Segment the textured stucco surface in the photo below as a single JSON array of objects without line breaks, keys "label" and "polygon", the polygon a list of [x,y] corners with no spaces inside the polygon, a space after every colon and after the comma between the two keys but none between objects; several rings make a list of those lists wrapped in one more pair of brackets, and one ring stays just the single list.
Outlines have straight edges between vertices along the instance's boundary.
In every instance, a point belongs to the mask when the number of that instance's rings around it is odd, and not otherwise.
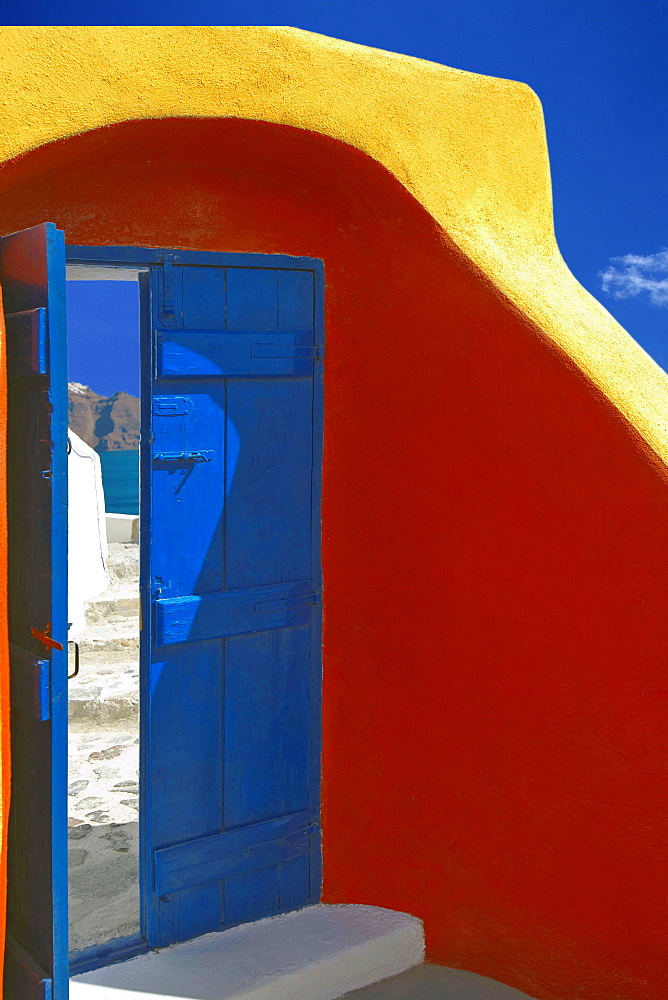
[{"label": "textured stucco surface", "polygon": [[542,114],[537,96],[524,84],[482,76],[285,27],[175,27],[7,26],[0,28],[3,56],[0,68],[0,163],[48,142],[127,119],[180,116],[260,119],[317,131],[355,146],[387,167],[447,231],[458,247],[600,388],[663,459],[668,460],[668,377],[571,275],[561,257],[553,233],[549,171]]}]

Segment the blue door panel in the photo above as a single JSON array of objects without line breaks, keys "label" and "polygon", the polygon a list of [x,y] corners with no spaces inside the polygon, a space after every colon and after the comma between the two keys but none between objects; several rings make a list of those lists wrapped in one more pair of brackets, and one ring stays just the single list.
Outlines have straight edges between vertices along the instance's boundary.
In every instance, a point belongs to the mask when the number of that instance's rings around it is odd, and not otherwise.
[{"label": "blue door panel", "polygon": [[222,777],[222,729],[222,701],[221,680],[222,642],[201,642],[192,647],[175,647],[163,649],[151,665],[151,716],[154,723],[152,749],[152,778],[157,788],[169,788],[169,801],[156,797],[154,808],[160,834],[155,841],[155,848],[218,832],[221,828],[222,816],[219,791]]},{"label": "blue door panel", "polygon": [[[312,422],[313,388],[312,379],[229,379],[227,394],[228,419],[235,429],[241,446],[231,443],[238,451],[235,470],[228,486],[226,509],[226,584],[231,589],[309,579],[311,574],[312,460]],[[252,442],[252,446],[244,447],[244,442]]]},{"label": "blue door panel", "polygon": [[[166,896],[158,897],[151,901],[151,934],[148,940],[152,948],[167,946],[172,942],[189,940],[218,929],[222,924],[222,900],[218,884],[199,886]],[[213,917],[215,913],[219,913],[219,927],[213,927]]]},{"label": "blue door panel", "polygon": [[227,268],[225,325],[227,329],[246,331],[253,333],[278,329],[278,271],[274,269]]},{"label": "blue door panel", "polygon": [[[222,779],[222,694],[221,681],[222,641],[210,641],[191,647],[163,648],[150,665],[150,715],[148,721],[150,736],[150,833],[152,850],[217,833],[222,825],[220,790]],[[150,944],[157,947],[205,933],[222,920],[220,889],[215,885],[198,885],[173,895],[155,898],[152,883],[149,889],[154,910]]]},{"label": "blue door panel", "polygon": [[[225,660],[224,751],[224,769],[225,773],[224,810],[226,828],[231,829],[308,809],[309,658],[310,626],[286,628],[227,639]],[[243,713],[239,711],[240,704],[246,708]]]},{"label": "blue door panel", "polygon": [[314,318],[322,314],[315,293],[323,294],[320,266],[233,266],[227,254],[218,267],[206,253],[206,266],[172,251],[163,266],[152,269],[150,318],[153,331],[150,370],[151,463],[143,481],[144,525],[151,523],[151,601],[144,623],[151,635],[144,729],[148,775],[144,794],[147,822],[143,868],[144,933],[153,947],[318,901],[320,894],[319,796],[320,600],[319,535],[322,330]]},{"label": "blue door panel", "polygon": [[250,872],[244,872],[228,877],[224,884],[224,908],[227,921],[232,925],[251,921],[257,918],[258,911],[268,917],[277,914],[280,909],[280,870],[276,865]]},{"label": "blue door panel", "polygon": [[[159,414],[152,408],[153,455],[169,452],[185,452],[201,449],[211,453],[207,462],[152,461],[151,484],[154,516],[152,547],[152,573],[161,597],[177,597],[223,590],[223,519],[225,464],[225,386],[223,380],[216,382],[209,380],[196,383],[177,382],[169,385],[169,394],[184,404],[174,408],[182,412],[167,413],[164,405]],[[160,389],[159,400],[168,400],[166,392]]]},{"label": "blue door panel", "polygon": [[230,924],[240,923],[256,919],[259,911],[268,916],[284,911],[300,908],[309,902],[307,887],[309,880],[309,854],[303,854],[293,860],[284,863],[278,866],[240,874],[226,879],[224,891],[224,904],[226,916]]},{"label": "blue door panel", "polygon": [[311,834],[311,856],[303,854],[291,861],[287,862],[280,866],[278,870],[279,880],[279,901],[280,909],[285,910],[295,909],[304,906],[309,899],[306,890],[310,872],[312,877],[311,859],[314,847],[313,842],[317,834]]},{"label": "blue door panel", "polygon": [[300,330],[312,332],[310,338],[304,337],[299,339],[298,343],[315,343],[319,338],[314,336],[316,329],[314,321],[314,277],[313,272],[298,270],[277,270],[278,298],[278,310],[277,327],[279,331]]},{"label": "blue door panel", "polygon": [[192,266],[187,269],[186,281],[184,282],[184,268],[176,266],[174,270],[176,279],[180,284],[182,303],[182,326],[187,330],[215,330],[221,327],[221,318],[225,317],[226,271],[222,267],[202,267]]}]

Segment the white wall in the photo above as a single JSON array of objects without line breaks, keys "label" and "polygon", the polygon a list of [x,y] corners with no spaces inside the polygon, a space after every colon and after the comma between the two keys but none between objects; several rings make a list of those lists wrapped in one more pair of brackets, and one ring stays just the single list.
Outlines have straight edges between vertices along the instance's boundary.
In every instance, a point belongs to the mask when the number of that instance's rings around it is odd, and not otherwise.
[{"label": "white wall", "polygon": [[85,602],[105,591],[108,583],[106,564],[108,550],[107,545],[104,497],[99,456],[70,429],[68,433],[71,448],[68,459],[69,525],[68,560],[68,620],[71,624],[68,634],[69,639],[75,638],[84,628],[84,614]]}]

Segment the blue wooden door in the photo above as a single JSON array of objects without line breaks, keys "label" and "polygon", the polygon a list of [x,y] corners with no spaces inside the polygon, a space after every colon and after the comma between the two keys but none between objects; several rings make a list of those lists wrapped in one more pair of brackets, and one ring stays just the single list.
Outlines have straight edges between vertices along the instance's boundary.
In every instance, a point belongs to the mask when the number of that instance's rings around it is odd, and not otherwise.
[{"label": "blue wooden door", "polygon": [[320,597],[320,497],[322,394],[322,274],[320,262],[290,258],[183,253],[152,269],[150,289],[151,377],[145,396],[144,474],[142,492],[143,531],[150,533],[150,603],[143,630],[149,663],[144,687],[143,804],[147,823],[143,859],[143,928],[153,948],[298,907],[320,899],[319,766],[321,661]]},{"label": "blue wooden door", "polygon": [[7,938],[4,1000],[65,1000],[68,994],[67,926],[67,400],[64,236],[50,223],[0,239],[8,373],[8,484],[12,793],[9,824]]}]

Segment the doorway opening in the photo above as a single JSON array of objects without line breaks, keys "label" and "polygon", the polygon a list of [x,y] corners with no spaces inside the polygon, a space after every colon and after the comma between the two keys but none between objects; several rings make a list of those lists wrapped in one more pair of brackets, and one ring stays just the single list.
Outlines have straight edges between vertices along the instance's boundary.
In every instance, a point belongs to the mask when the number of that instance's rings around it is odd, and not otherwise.
[{"label": "doorway opening", "polygon": [[[14,780],[9,838],[6,992],[10,997],[67,996],[69,976],[224,929],[301,909],[321,900],[320,786],[321,614],[320,517],[323,404],[323,263],[312,258],[122,247],[65,247],[64,234],[50,222],[2,239],[3,288],[8,336],[8,482]],[[141,530],[120,543],[139,546],[139,659],[126,672],[139,677],[139,737],[135,731],[80,755],[81,737],[97,739],[110,718],[110,700],[98,696],[88,710],[99,726],[72,726],[72,750],[96,777],[70,769],[72,802],[68,801],[68,701],[76,723],[88,650],[99,680],[128,660],[135,636],[110,619],[114,597],[132,602],[137,594],[122,593],[132,574],[116,572],[109,595],[109,544],[102,466],[95,445],[112,442],[109,413],[97,415],[90,444],[69,431],[65,264],[89,267],[88,281],[105,280],[94,268],[135,271],[131,279],[139,289]],[[75,854],[68,873],[68,805],[75,846],[107,825],[113,855],[88,868],[92,879],[70,878],[70,872],[85,867],[89,855]],[[117,832],[127,819],[115,806],[133,807],[138,747],[138,865],[119,866],[133,851]],[[105,917],[114,912],[109,897],[133,896],[121,919],[100,925],[91,889],[106,898]],[[100,662],[94,638],[107,642],[111,623],[120,656]],[[88,517],[72,515],[72,532],[68,532],[68,480],[74,505],[88,495]],[[91,378],[71,373],[73,397],[81,403]],[[130,775],[111,773],[125,752]],[[68,927],[67,896],[72,880],[73,920]],[[85,794],[92,783],[115,798]],[[68,561],[74,584],[68,610]],[[118,432],[134,442],[127,420]],[[73,646],[73,670],[68,669],[68,639]],[[98,315],[86,335],[95,339]],[[117,395],[95,392],[97,402]]]},{"label": "doorway opening", "polygon": [[[77,424],[89,443],[72,440],[69,462],[83,464],[75,449],[91,448],[105,507],[91,518],[94,543],[84,546],[88,566],[104,564],[82,607],[74,560],[83,519],[76,516],[77,492],[71,488],[71,618],[79,670],[70,681],[69,944],[73,974],[152,949],[317,903],[321,897],[319,800],[321,655],[320,484],[322,457],[323,265],[309,258],[121,248],[69,248],[68,275],[71,280],[70,413],[94,408],[98,419]],[[124,356],[121,374],[142,386],[136,397],[125,384],[107,383],[91,397],[92,377],[76,377],[78,340],[76,296],[90,297],[106,278],[119,296],[133,286],[134,318]],[[115,472],[134,453],[141,471],[141,496],[114,498]],[[110,361],[91,329],[90,314],[81,329],[95,372]],[[118,309],[101,307],[92,314],[118,314]]]},{"label": "doorway opening", "polygon": [[68,637],[70,641],[70,677],[68,693],[68,812],[69,956],[75,967],[92,955],[140,939],[139,859],[139,582],[140,294],[138,270],[71,264],[67,270],[68,393]]}]

